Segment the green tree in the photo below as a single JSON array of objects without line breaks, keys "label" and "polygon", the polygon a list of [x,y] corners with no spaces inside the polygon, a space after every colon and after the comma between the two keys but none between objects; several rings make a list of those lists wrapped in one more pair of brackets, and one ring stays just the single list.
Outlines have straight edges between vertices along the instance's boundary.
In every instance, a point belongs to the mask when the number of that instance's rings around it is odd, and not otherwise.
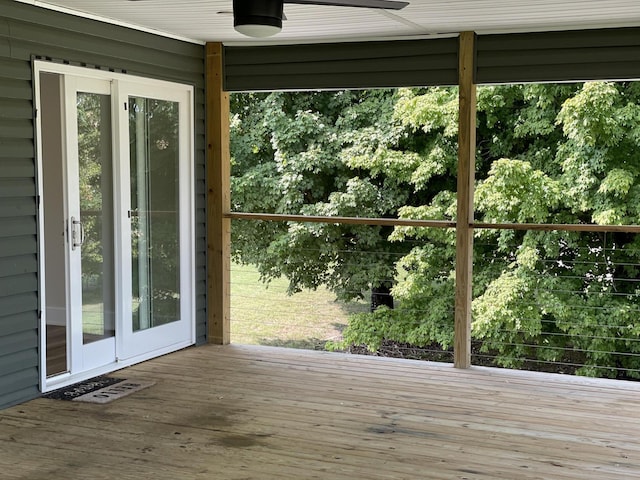
[{"label": "green tree", "polygon": [[[428,149],[420,138],[406,134],[406,130],[395,117],[394,108],[398,95],[395,91],[380,90],[355,92],[344,91],[301,94],[279,93],[234,95],[232,107],[232,202],[236,210],[333,216],[395,217],[399,207],[424,200],[415,194],[425,185],[426,172],[418,172],[423,157],[415,148]],[[389,294],[396,277],[395,260],[411,248],[402,242],[390,243],[386,240],[392,232],[390,227],[342,226],[331,224],[236,223],[233,228],[234,255],[238,261],[257,264],[264,280],[285,276],[290,280],[289,292],[326,285],[341,299],[348,300],[361,297],[370,289],[379,294],[373,296],[373,306],[382,303],[393,306]]]},{"label": "green tree", "polygon": [[83,271],[88,278],[93,281],[102,276],[103,264],[103,246],[101,241],[103,225],[102,218],[103,209],[108,211],[111,200],[108,175],[104,175],[104,170],[109,167],[104,163],[110,161],[110,139],[105,137],[105,123],[109,124],[110,116],[105,111],[104,106],[106,97],[94,94],[80,93],[77,99],[78,158],[79,166],[79,194],[82,219],[86,233],[82,250]]},{"label": "green tree", "polygon": [[[373,216],[430,219],[454,219],[456,210],[457,90],[429,88],[393,91],[253,94],[234,97],[233,162],[233,203],[238,210],[317,215]],[[491,222],[637,224],[639,213],[640,89],[636,83],[591,82],[586,84],[489,86],[478,90],[478,129],[476,219]],[[614,376],[619,368],[640,368],[634,357],[604,352],[637,352],[640,341],[634,315],[638,310],[637,269],[639,249],[634,235],[500,230],[477,230],[474,254],[474,336],[483,342],[483,349],[496,353],[499,365],[519,366],[526,357],[543,361],[579,361],[586,365],[579,373]],[[386,282],[401,309],[382,309],[353,317],[345,334],[345,343],[367,344],[373,350],[385,339],[420,345],[436,342],[446,349],[453,343],[455,232],[450,229],[351,227],[321,224],[243,223],[234,226],[236,258],[258,265],[265,279],[285,275],[290,281],[290,291],[326,284],[345,300]]]},{"label": "green tree", "polygon": [[[522,234],[486,232],[479,234],[480,242],[496,241],[504,261],[496,276],[486,279],[487,288],[479,293],[474,303],[474,335],[484,340],[484,348],[497,350],[499,363],[508,366],[519,366],[525,357],[548,361],[584,363],[579,374],[616,376],[619,369],[630,369],[627,375],[636,376],[640,363],[630,353],[638,353],[639,337],[634,316],[638,309],[637,284],[638,245],[635,235],[607,233],[543,233],[530,231]],[[481,219],[504,222],[517,221],[562,223],[638,224],[637,200],[638,136],[640,101],[637,83],[592,82],[580,86],[556,104],[553,156],[548,164],[539,165],[545,172],[513,160],[494,160],[488,176],[478,187],[477,204]]]}]

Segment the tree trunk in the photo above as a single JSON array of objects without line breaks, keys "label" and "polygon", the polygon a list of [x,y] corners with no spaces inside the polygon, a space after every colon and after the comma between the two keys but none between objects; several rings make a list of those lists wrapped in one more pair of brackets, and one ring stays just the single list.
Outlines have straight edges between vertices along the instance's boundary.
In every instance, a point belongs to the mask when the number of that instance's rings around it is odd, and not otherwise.
[{"label": "tree trunk", "polygon": [[391,283],[385,283],[371,288],[371,301],[370,308],[372,312],[378,309],[379,307],[384,306],[388,307],[390,309],[394,309],[394,301],[393,297],[391,293]]}]

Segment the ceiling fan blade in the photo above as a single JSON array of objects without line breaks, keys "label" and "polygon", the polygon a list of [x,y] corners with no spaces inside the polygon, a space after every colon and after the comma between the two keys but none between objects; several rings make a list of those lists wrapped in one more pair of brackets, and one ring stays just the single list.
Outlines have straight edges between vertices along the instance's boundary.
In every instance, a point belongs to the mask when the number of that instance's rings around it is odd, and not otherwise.
[{"label": "ceiling fan blade", "polygon": [[284,3],[289,4],[321,5],[330,6],[337,6],[354,7],[399,10],[404,8],[410,3],[405,1],[383,0],[342,0],[344,1],[336,0],[284,0]]}]

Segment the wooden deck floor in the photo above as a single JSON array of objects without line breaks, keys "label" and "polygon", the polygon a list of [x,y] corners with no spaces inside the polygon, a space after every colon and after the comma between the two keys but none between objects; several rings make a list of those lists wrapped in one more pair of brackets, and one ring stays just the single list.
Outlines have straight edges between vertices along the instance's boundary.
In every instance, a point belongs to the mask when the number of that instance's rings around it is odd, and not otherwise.
[{"label": "wooden deck floor", "polygon": [[119,377],[155,380],[157,385],[105,406],[41,398],[0,412],[0,478],[21,480],[94,479],[374,479],[640,479],[640,385],[476,368],[460,372],[449,366],[421,362],[249,346],[206,347],[191,348],[116,373]]}]

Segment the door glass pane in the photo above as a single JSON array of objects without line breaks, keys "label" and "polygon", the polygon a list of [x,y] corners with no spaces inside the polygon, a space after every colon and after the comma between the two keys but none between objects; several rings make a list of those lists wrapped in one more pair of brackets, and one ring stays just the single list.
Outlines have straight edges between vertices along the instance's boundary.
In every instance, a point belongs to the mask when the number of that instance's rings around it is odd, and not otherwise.
[{"label": "door glass pane", "polygon": [[111,115],[111,105],[110,96],[92,93],[79,92],[77,97],[78,149],[79,171],[80,217],[73,227],[77,240],[81,243],[82,287],[82,309],[83,343],[89,343],[115,335],[115,318],[114,247],[113,194]]},{"label": "door glass pane", "polygon": [[61,76],[56,74],[40,73],[40,105],[42,145],[42,183],[44,218],[44,253],[43,257],[45,277],[46,355],[46,375],[51,376],[68,371],[67,350],[67,308],[65,274],[65,243],[64,228],[65,222],[64,199],[64,158],[62,125],[60,121],[62,106]]},{"label": "door glass pane", "polygon": [[175,102],[135,97],[129,98],[131,200],[133,331],[144,330],[179,320],[180,305],[179,258],[179,184],[178,180],[179,152],[179,104]]}]

